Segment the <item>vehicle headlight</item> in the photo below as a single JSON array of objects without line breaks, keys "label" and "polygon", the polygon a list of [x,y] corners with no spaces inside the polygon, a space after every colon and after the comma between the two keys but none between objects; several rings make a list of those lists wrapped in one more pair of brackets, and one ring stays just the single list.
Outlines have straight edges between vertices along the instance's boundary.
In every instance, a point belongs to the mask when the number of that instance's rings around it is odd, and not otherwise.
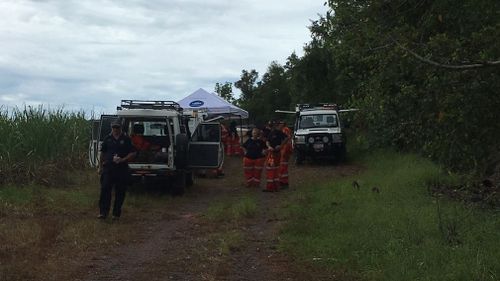
[{"label": "vehicle headlight", "polygon": [[329,139],[327,136],[324,136],[322,139],[322,140],[324,143],[328,143]]},{"label": "vehicle headlight", "polygon": [[295,142],[298,144],[304,144],[305,142],[305,136],[296,136],[295,138]]},{"label": "vehicle headlight", "polygon": [[314,137],[309,137],[308,140],[309,143],[312,144],[313,144],[315,140],[314,141]]}]

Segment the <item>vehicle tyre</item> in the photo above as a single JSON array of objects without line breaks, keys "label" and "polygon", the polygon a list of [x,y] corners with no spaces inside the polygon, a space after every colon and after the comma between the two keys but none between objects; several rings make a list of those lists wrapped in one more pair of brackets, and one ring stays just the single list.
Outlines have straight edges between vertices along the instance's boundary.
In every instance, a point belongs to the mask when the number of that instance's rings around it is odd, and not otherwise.
[{"label": "vehicle tyre", "polygon": [[346,157],[347,155],[346,148],[345,144],[342,144],[338,151],[337,156],[338,161],[341,163],[347,162],[346,161]]},{"label": "vehicle tyre", "polygon": [[175,146],[175,157],[174,162],[177,169],[183,169],[187,167],[188,163],[188,145],[189,139],[187,135],[182,133],[176,135]]},{"label": "vehicle tyre", "polygon": [[180,196],[184,194],[187,183],[186,181],[187,173],[184,171],[178,171],[177,175],[174,177],[174,181],[172,185],[172,189],[171,192],[173,196]]},{"label": "vehicle tyre", "polygon": [[296,154],[295,161],[296,159],[296,165],[302,165],[305,159],[305,155],[302,153],[297,151]]},{"label": "vehicle tyre", "polygon": [[186,181],[186,186],[188,186],[188,187],[193,185],[194,183],[194,175],[192,171],[188,172],[186,172],[186,177],[185,175]]}]

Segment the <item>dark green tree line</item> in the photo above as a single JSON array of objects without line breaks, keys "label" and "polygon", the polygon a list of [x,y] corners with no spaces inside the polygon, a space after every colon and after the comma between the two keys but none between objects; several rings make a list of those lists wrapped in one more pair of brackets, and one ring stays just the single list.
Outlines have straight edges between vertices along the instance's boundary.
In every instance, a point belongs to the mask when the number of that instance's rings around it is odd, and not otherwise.
[{"label": "dark green tree line", "polygon": [[421,152],[453,169],[486,173],[489,166],[500,160],[500,146],[497,141],[500,137],[500,94],[500,1],[496,0],[433,0],[376,1],[372,0],[330,0],[326,3],[330,10],[310,25],[311,41],[305,46],[303,57],[292,53],[283,67],[273,61],[260,81],[255,70],[242,72],[241,79],[234,84],[243,93],[237,102],[259,121],[275,117],[274,109],[292,109],[295,103],[312,102],[333,102],[359,107],[363,110],[358,115],[367,132],[372,146],[396,146],[401,149]]}]

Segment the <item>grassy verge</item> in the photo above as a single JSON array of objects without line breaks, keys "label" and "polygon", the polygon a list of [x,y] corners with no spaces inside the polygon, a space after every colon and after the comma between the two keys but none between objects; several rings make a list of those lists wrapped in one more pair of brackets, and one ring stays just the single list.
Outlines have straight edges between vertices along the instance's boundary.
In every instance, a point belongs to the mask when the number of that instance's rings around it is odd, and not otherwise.
[{"label": "grassy verge", "polygon": [[206,215],[207,219],[217,222],[218,221],[229,221],[237,223],[243,218],[249,218],[253,217],[257,213],[258,209],[256,201],[254,197],[246,196],[248,197],[243,197],[236,201],[223,200],[217,201],[210,205],[207,211]]},{"label": "grassy verge", "polygon": [[205,216],[209,223],[217,226],[211,235],[210,240],[214,241],[214,246],[221,257],[225,257],[229,255],[234,251],[239,251],[245,240],[244,233],[240,227],[246,221],[244,220],[252,218],[258,213],[258,208],[256,200],[254,196],[245,196],[235,201],[234,200],[224,199],[219,200],[211,204],[207,210]]},{"label": "grassy verge", "polygon": [[110,219],[104,222],[97,220],[99,188],[95,171],[80,171],[81,177],[75,180],[81,183],[66,187],[49,187],[34,185],[21,187],[17,186],[0,186],[0,280],[72,280],[71,271],[82,266],[78,263],[94,252],[114,247],[118,245],[127,243],[136,238],[141,229],[138,225],[147,224],[155,211],[161,210],[169,199],[168,195],[164,197],[155,196],[145,193],[141,194],[136,192],[129,193],[125,201],[123,219],[116,223],[112,223]]},{"label": "grassy verge", "polygon": [[[372,280],[500,280],[500,213],[492,210],[483,210],[447,200],[430,196],[426,183],[434,181],[452,181],[451,177],[442,175],[439,168],[430,162],[415,155],[402,155],[390,152],[380,152],[365,158],[362,163],[367,167],[366,172],[358,176],[344,179],[320,186],[308,188],[305,192],[298,194],[288,210],[291,221],[283,231],[281,247],[300,258],[319,263],[324,266],[345,272],[355,279]],[[359,190],[353,182],[359,183]]]}]

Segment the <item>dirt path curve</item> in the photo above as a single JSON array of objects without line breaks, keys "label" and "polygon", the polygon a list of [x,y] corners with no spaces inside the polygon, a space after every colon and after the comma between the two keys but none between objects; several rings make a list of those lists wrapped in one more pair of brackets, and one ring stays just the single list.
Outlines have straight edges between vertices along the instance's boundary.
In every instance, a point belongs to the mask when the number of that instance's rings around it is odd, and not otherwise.
[{"label": "dirt path curve", "polygon": [[[279,240],[279,229],[284,222],[275,211],[284,201],[301,187],[313,182],[319,182],[357,173],[360,167],[345,165],[290,166],[291,188],[277,193],[265,193],[258,190],[249,190],[243,187],[242,167],[240,158],[228,158],[225,164],[225,177],[221,179],[197,178],[195,185],[181,200],[173,200],[164,210],[149,221],[136,226],[142,228],[141,237],[133,243],[119,246],[104,255],[100,254],[87,262],[76,280],[86,281],[119,280],[252,280],[332,280],[331,274],[314,270],[304,270],[304,266],[297,267],[292,259],[279,252],[277,247]],[[225,221],[219,224],[207,221],[204,217],[211,203],[221,198],[238,199],[249,194],[255,195],[259,211],[255,217],[235,226]],[[243,242],[228,253],[221,253],[217,245],[221,240],[220,232],[242,233]]]}]

